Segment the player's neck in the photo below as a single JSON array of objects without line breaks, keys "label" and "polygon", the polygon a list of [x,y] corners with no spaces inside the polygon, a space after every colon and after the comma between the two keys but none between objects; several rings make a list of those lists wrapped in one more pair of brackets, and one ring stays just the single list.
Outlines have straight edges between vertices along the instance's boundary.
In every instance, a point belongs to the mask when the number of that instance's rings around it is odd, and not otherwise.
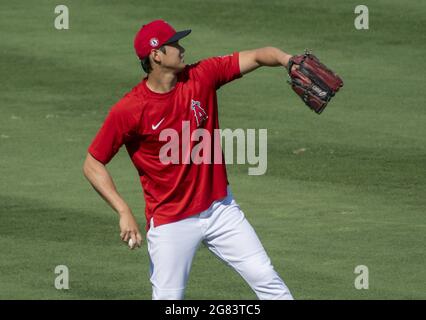
[{"label": "player's neck", "polygon": [[176,84],[177,80],[177,75],[171,72],[165,72],[161,70],[155,69],[148,76],[147,83],[146,83],[149,89],[154,92],[159,93],[166,93],[172,90]]}]

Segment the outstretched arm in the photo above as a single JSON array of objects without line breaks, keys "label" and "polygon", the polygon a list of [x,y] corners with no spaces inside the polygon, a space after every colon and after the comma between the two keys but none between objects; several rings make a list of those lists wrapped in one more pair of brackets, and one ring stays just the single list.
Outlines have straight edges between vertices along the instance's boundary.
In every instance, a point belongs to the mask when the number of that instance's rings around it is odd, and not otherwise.
[{"label": "outstretched arm", "polygon": [[132,238],[134,244],[140,246],[142,239],[137,223],[129,207],[117,191],[114,183],[109,173],[104,165],[93,157],[90,153],[88,153],[83,168],[84,174],[94,188],[101,196],[120,216],[120,229],[121,231],[120,236],[122,240],[126,242],[131,238]]},{"label": "outstretched arm", "polygon": [[239,60],[240,70],[241,74],[246,74],[256,69],[261,66],[268,66],[272,67],[277,66],[282,66],[287,67],[289,59],[293,56],[277,48],[271,47],[263,47],[265,48],[253,49],[255,50],[241,51],[239,54]]}]

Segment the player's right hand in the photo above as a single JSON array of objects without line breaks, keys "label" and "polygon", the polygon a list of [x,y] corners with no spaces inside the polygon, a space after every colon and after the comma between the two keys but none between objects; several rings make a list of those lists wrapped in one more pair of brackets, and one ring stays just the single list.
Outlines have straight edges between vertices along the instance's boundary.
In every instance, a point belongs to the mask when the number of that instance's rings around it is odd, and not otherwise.
[{"label": "player's right hand", "polygon": [[131,212],[128,213],[122,214],[121,213],[119,222],[120,230],[120,236],[121,240],[127,243],[131,238],[133,245],[129,248],[133,250],[136,246],[140,248],[142,241],[142,237],[137,223],[136,220]]}]

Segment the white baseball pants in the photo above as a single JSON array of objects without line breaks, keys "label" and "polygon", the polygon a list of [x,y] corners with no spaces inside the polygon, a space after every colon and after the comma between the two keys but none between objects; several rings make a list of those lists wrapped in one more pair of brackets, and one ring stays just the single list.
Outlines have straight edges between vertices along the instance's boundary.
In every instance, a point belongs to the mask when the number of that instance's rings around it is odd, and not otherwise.
[{"label": "white baseball pants", "polygon": [[177,222],[162,225],[155,227],[152,220],[147,236],[148,251],[151,263],[150,268],[152,288],[152,300],[174,300],[183,299],[186,285],[190,271],[193,258],[201,242],[205,244],[209,250],[239,273],[245,280],[256,294],[259,299],[264,300],[280,299],[284,300],[293,298],[288,288],[273,268],[272,264],[254,230],[245,218],[243,213],[233,197],[228,187],[228,196],[222,200],[216,201],[206,210],[196,215]]}]

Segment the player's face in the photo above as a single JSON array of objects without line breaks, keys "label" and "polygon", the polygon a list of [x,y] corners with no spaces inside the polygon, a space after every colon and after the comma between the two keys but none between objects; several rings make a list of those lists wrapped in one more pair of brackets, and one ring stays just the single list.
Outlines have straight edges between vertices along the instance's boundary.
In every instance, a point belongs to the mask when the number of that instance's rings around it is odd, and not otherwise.
[{"label": "player's face", "polygon": [[183,70],[185,66],[184,59],[184,55],[185,49],[178,43],[180,42],[176,42],[165,45],[166,49],[166,53],[164,55],[163,53],[162,61],[162,65],[165,67],[169,68],[174,69],[179,72],[179,71]]}]

